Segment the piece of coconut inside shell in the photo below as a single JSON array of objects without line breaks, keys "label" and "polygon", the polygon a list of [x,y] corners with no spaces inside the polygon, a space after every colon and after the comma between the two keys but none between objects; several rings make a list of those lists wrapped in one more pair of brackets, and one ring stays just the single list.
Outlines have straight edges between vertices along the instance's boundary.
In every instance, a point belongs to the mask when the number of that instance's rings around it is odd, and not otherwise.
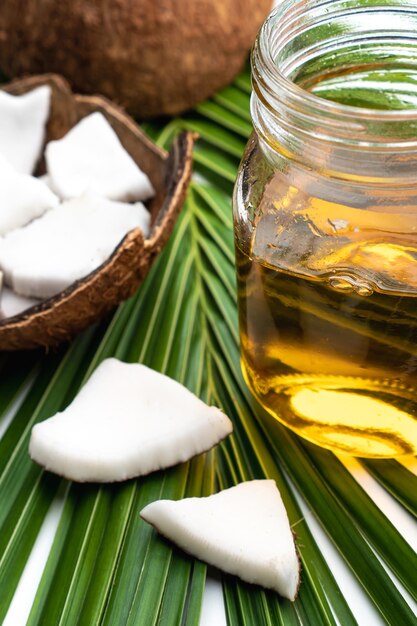
[{"label": "piece of coconut inside shell", "polygon": [[23,174],[15,170],[4,157],[0,153],[0,205],[1,209],[0,218],[0,237],[16,229],[21,228],[50,210],[57,207],[59,203],[59,199],[44,182],[37,178],[29,175]]},{"label": "piece of coconut inside shell", "polygon": [[133,203],[117,202],[89,193],[64,202],[38,219],[33,221],[23,228],[14,230],[0,240],[0,266],[4,274],[5,281],[16,293],[28,297],[43,299],[51,298],[68,288],[77,280],[81,280],[105,262],[128,232],[139,228],[145,236],[149,233],[150,214],[141,202]]},{"label": "piece of coconut inside shell", "polygon": [[17,172],[28,175],[32,175],[39,160],[43,144],[45,140],[45,128],[49,116],[51,91],[48,85],[42,85],[24,94],[16,94],[8,93],[4,90],[0,90],[0,153]]},{"label": "piece of coconut inside shell", "polygon": [[[15,350],[54,346],[70,338],[133,294],[147,273],[152,263],[166,242],[172,230],[184,200],[192,169],[192,151],[195,138],[194,133],[182,133],[174,140],[170,154],[154,144],[141,130],[136,123],[117,106],[106,99],[98,96],[83,96],[72,93],[66,81],[61,76],[50,74],[15,81],[2,88],[9,93],[19,95],[43,85],[51,86],[51,109],[47,127],[46,142],[63,137],[78,121],[93,112],[100,111],[112,126],[123,146],[149,178],[156,192],[154,198],[146,204],[151,214],[151,233],[146,240],[139,229],[132,230],[117,247],[110,258],[96,270],[64,291],[17,316],[0,322],[0,350]],[[44,174],[44,163],[41,162],[37,174]]]},{"label": "piece of coconut inside shell", "polygon": [[0,320],[3,319],[12,317],[20,314],[24,311],[39,304],[39,300],[18,295],[9,288],[3,285],[0,294]]}]

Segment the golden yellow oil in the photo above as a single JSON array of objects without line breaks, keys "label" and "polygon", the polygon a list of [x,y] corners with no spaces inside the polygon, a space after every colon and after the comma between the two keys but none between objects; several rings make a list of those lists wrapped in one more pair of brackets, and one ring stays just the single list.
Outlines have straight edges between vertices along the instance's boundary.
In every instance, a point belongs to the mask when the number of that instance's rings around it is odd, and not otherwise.
[{"label": "golden yellow oil", "polygon": [[[270,414],[308,440],[325,447],[365,457],[392,457],[417,453],[417,292],[409,289],[404,282],[397,283],[397,290],[369,289],[369,282],[338,277],[332,283],[332,274],[325,276],[302,275],[272,266],[264,260],[253,258],[236,248],[242,367],[247,382],[255,396]],[[397,276],[417,282],[417,249],[403,248],[394,243],[368,244],[342,246],[338,258],[362,261],[368,255],[378,255],[376,265],[381,268],[385,259],[388,265],[396,262]],[[335,267],[336,260],[321,257],[322,266]],[[415,271],[413,278],[407,275],[407,268]]]},{"label": "golden yellow oil", "polygon": [[[242,185],[253,189],[242,207],[236,195],[235,216],[246,215],[241,231],[236,230],[236,248],[242,367],[247,382],[256,397],[270,414],[308,440],[331,449],[365,457],[393,457],[417,453],[417,189],[416,178],[395,185],[390,154],[381,165],[381,178],[368,183],[364,179],[333,176],[333,146],[323,146],[321,170],[316,171],[288,158],[275,158],[270,168],[260,155],[260,163],[247,172],[243,161]],[[407,49],[390,42],[386,54],[372,63],[372,43],[364,50],[354,46],[346,57],[344,48],[336,59],[333,52],[303,64],[292,77],[295,82],[322,98],[344,104],[375,109],[417,109],[417,55],[414,45]],[[405,137],[416,136],[416,126],[406,120],[400,128],[391,129]],[[366,164],[366,155],[358,153],[357,158]],[[253,154],[262,155],[259,145]]]}]

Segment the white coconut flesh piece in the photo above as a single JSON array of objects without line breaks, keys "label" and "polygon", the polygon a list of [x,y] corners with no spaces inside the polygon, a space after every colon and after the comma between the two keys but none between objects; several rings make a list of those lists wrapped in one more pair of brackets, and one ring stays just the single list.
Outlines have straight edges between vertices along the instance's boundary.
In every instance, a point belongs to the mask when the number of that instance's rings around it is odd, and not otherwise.
[{"label": "white coconut flesh piece", "polygon": [[40,303],[38,299],[27,298],[14,293],[11,289],[4,286],[0,294],[0,319],[5,319],[22,313],[26,310]]},{"label": "white coconut flesh piece", "polygon": [[50,87],[45,85],[37,88],[23,95],[15,96],[0,90],[0,152],[17,171],[26,174],[32,174],[40,157],[45,138],[46,124],[49,116],[51,93]]},{"label": "white coconut flesh piece", "polygon": [[198,498],[187,498],[179,501],[159,500],[148,505],[139,513],[145,521],[151,524],[164,536],[188,553],[228,573],[236,575],[244,581],[275,590],[281,595],[291,600],[295,599],[300,581],[299,564],[294,541],[287,514],[274,480],[255,480],[246,482],[208,497]]},{"label": "white coconut flesh piece", "polygon": [[59,202],[59,198],[48,188],[42,180],[29,175],[18,172],[0,155],[0,235],[4,235],[13,230],[24,226],[47,211],[58,206]]},{"label": "white coconut flesh piece", "polygon": [[0,268],[4,273],[6,283],[17,293],[26,297],[41,298],[49,298],[70,286],[73,282],[87,276],[109,258],[117,246],[129,231],[139,227],[146,237],[149,232],[150,222],[150,215],[142,203],[129,204],[110,201],[95,195],[88,194],[79,198],[65,202],[23,228],[15,230],[0,240]]},{"label": "white coconut flesh piece", "polygon": [[120,481],[145,474],[183,462],[211,448],[232,431],[231,421],[217,408],[208,406],[178,382],[140,364],[127,364],[115,359],[107,359],[100,364],[72,403],[62,412],[35,426],[32,431],[29,450],[31,458],[48,470],[78,482],[107,482]]},{"label": "white coconut flesh piece", "polygon": [[66,199],[80,196],[86,192],[94,192],[113,200],[126,201],[148,200],[155,192],[148,177],[138,166],[122,145],[116,133],[101,113],[97,112],[84,118],[61,139],[49,142],[45,152],[47,170],[52,188],[62,198]]},{"label": "white coconut flesh piece", "polygon": [[48,188],[52,190],[52,185],[50,177],[48,174],[44,174],[38,177],[38,179],[42,181]]}]

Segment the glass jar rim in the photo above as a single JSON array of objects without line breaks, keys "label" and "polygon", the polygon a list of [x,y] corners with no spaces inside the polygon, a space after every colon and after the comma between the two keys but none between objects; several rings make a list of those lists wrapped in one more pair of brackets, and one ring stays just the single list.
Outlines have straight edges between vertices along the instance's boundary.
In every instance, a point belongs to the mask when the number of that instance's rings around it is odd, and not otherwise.
[{"label": "glass jar rim", "polygon": [[[265,21],[259,32],[252,51],[252,82],[255,95],[272,116],[283,106],[291,111],[308,112],[330,129],[343,129],[352,133],[352,137],[360,143],[364,140],[363,129],[370,123],[382,124],[417,122],[417,108],[397,109],[382,109],[354,106],[325,99],[305,89],[286,76],[277,63],[271,42],[278,25],[290,20],[295,25],[299,19],[316,10],[327,10],[329,20],[339,11],[357,10],[358,0],[345,0],[282,0]],[[401,5],[392,4],[375,0],[375,4],[367,3],[362,9],[368,11],[394,11],[400,13],[412,13],[417,18],[417,0],[404,0]],[[372,146],[398,147],[417,149],[417,136],[392,143],[386,142],[383,137],[373,139]]]}]

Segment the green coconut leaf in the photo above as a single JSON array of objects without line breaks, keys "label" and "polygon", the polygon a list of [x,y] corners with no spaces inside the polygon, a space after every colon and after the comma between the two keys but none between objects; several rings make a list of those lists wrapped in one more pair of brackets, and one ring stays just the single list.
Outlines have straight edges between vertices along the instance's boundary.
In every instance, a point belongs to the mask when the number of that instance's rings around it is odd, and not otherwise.
[{"label": "green coconut leaf", "polygon": [[252,126],[248,121],[244,121],[240,116],[233,113],[219,105],[213,101],[208,101],[197,105],[196,110],[202,115],[218,124],[218,126],[227,128],[244,137],[247,138],[252,131]]},{"label": "green coconut leaf", "polygon": [[370,474],[375,478],[404,506],[408,509],[410,513],[417,517],[417,477],[397,462],[392,460],[380,460],[376,461],[369,459],[361,461]]},{"label": "green coconut leaf", "polygon": [[203,118],[198,118],[194,116],[190,116],[180,122],[182,127],[200,134],[198,135],[209,144],[211,144],[222,150],[226,153],[240,159],[245,146],[245,141],[240,139],[236,135],[221,127],[213,127],[213,124]]},{"label": "green coconut leaf", "polygon": [[[281,491],[297,541],[303,580],[295,603],[226,575],[222,580],[228,626],[355,626],[357,622],[302,514],[301,502],[309,507],[384,621],[395,626],[416,623],[416,618],[389,575],[396,575],[414,597],[416,592],[416,556],[398,532],[335,456],[312,447],[267,417],[253,401],[240,374],[231,205],[232,187],[245,138],[251,133],[249,108],[250,78],[246,69],[233,85],[196,107],[196,111],[164,124],[146,123],[146,130],[162,146],[168,146],[177,133],[186,127],[201,134],[195,153],[195,177],[173,235],[136,295],[118,308],[108,320],[80,335],[71,345],[54,354],[0,355],[0,553],[0,623],[4,618],[51,504],[65,501],[28,621],[28,625],[195,626],[199,624],[206,573],[205,565],[174,548],[138,517],[142,507],[158,498],[206,495],[250,478],[273,478]],[[219,405],[234,421],[235,433],[213,451],[177,467],[136,480],[114,485],[74,485],[44,472],[29,460],[27,447],[32,425],[66,406],[97,365],[108,356],[145,363],[177,379],[209,403]],[[408,510],[416,514],[416,476],[394,461],[365,461],[363,466]]]}]

